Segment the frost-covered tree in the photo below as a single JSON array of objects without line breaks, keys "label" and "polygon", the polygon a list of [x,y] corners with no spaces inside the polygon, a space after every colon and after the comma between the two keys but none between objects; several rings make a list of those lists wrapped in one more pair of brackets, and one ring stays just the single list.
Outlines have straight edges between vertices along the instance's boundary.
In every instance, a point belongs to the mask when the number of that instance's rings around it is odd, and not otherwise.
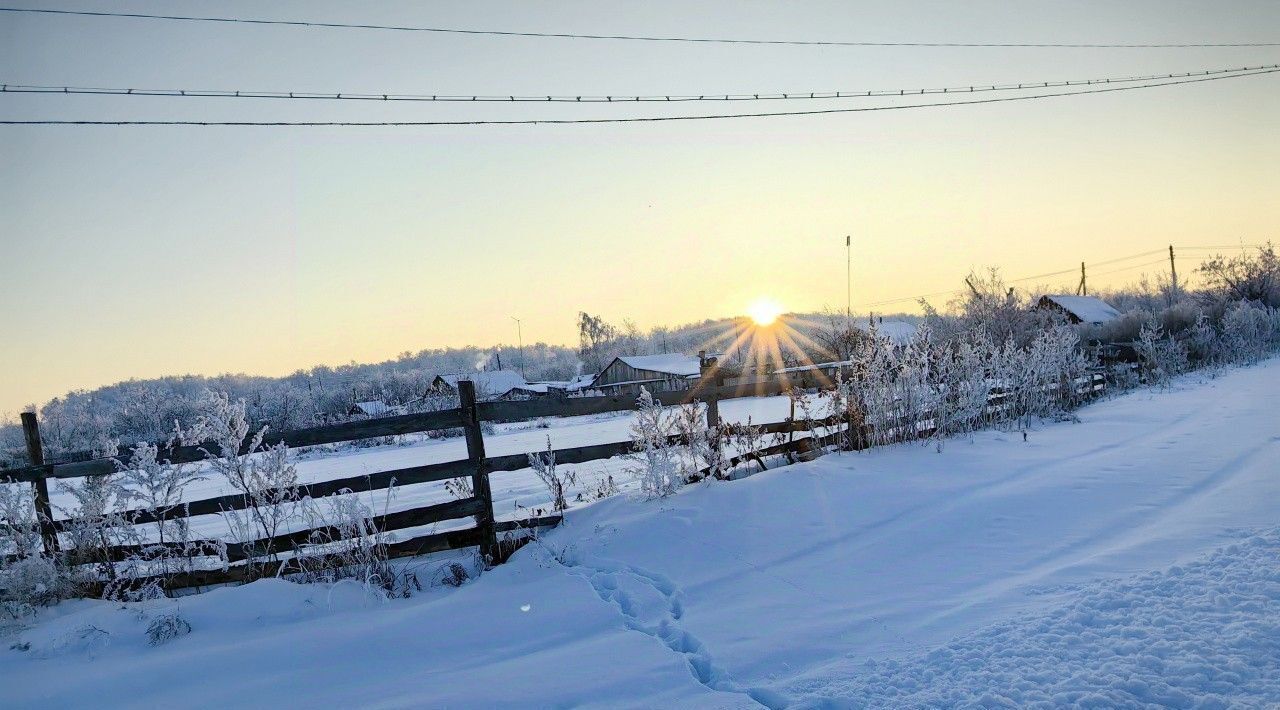
[{"label": "frost-covered tree", "polygon": [[1273,308],[1280,307],[1280,260],[1272,244],[1268,243],[1257,249],[1256,254],[1243,254],[1235,257],[1215,256],[1201,265],[1198,270],[1206,282],[1210,296],[1232,301],[1249,301]]}]

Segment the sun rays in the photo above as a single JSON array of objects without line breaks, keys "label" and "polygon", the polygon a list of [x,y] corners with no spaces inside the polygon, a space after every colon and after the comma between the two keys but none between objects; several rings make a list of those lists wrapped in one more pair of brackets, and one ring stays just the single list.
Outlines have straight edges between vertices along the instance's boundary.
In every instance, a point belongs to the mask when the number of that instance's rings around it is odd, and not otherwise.
[{"label": "sun rays", "polygon": [[[780,304],[770,299],[763,298],[755,301],[748,308],[747,316],[736,319],[723,328],[709,334],[695,348],[720,357],[719,366],[725,369],[727,379],[744,394],[776,380],[799,379],[784,371],[790,368],[813,366],[831,359],[826,353],[828,349],[805,333],[826,326],[820,323],[784,313]],[[808,370],[809,379],[829,385],[827,374],[820,370]]]}]

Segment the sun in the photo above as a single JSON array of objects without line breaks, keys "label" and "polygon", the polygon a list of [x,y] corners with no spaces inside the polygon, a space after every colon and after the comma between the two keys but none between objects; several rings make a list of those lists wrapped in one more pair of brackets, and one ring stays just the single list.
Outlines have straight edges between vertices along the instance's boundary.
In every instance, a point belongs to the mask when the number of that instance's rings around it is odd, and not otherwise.
[{"label": "sun", "polygon": [[767,326],[773,324],[783,312],[781,305],[775,301],[765,297],[757,299],[751,303],[747,310],[748,314],[754,323],[759,326]]}]

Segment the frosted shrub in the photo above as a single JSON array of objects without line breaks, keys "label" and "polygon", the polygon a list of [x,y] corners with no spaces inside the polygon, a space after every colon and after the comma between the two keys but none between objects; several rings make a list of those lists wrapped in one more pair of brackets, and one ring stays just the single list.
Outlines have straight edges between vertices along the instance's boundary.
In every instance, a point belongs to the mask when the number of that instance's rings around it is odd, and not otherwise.
[{"label": "frosted shrub", "polygon": [[1148,323],[1143,326],[1138,340],[1135,345],[1143,361],[1148,384],[1166,386],[1172,377],[1186,370],[1188,364],[1186,347],[1180,342],[1164,337],[1161,326],[1154,323]]},{"label": "frosted shrub", "polygon": [[1276,336],[1273,332],[1273,320],[1271,310],[1243,301],[1234,304],[1226,313],[1223,319],[1223,334],[1226,347],[1236,361],[1244,363],[1255,363],[1263,359],[1273,346]]},{"label": "frosted shrub", "polygon": [[1214,368],[1219,367],[1228,355],[1223,346],[1222,339],[1204,314],[1200,313],[1194,324],[1186,332],[1185,341],[1189,359],[1203,366]]},{"label": "frosted shrub", "polygon": [[48,605],[79,594],[88,577],[85,573],[66,568],[41,555],[41,542],[34,504],[34,496],[30,484],[0,483],[0,632],[13,625],[19,624],[32,615],[37,607]]},{"label": "frosted shrub", "polygon": [[935,364],[933,374],[936,397],[933,413],[934,435],[940,450],[943,438],[959,433],[970,431],[982,425],[991,386],[986,374],[992,356],[989,343],[982,328],[964,334],[954,348],[941,347],[931,356]]},{"label": "frosted shrub", "polygon": [[37,555],[9,563],[0,562],[0,632],[8,627],[20,624],[34,614],[38,607],[51,605],[65,599],[81,596],[94,580],[91,574],[84,570],[64,566],[49,558]]},{"label": "frosted shrub", "polygon": [[888,391],[889,406],[886,433],[889,441],[907,441],[916,439],[919,434],[919,427],[928,425],[930,416],[936,405],[936,393],[930,383],[932,364],[930,355],[932,332],[928,327],[921,327],[910,341],[899,350],[896,374]]},{"label": "frosted shrub", "polygon": [[638,409],[631,433],[634,451],[629,457],[633,463],[630,470],[636,477],[642,495],[650,499],[672,495],[682,484],[678,453],[669,441],[673,423],[661,403],[655,400],[646,388],[642,388],[638,401]]},{"label": "frosted shrub", "polygon": [[152,621],[146,632],[149,645],[158,646],[191,632],[191,626],[187,621],[175,613],[170,613],[158,617]]},{"label": "frosted shrub", "polygon": [[1077,381],[1086,374],[1088,364],[1078,346],[1078,335],[1074,329],[1066,326],[1057,326],[1040,333],[1033,342],[1025,360],[1025,366],[1031,369],[1035,390],[1034,400],[1030,412],[1041,417],[1058,416],[1079,404],[1080,398],[1076,391],[1079,385]]},{"label": "frosted shrub", "polygon": [[722,479],[727,477],[729,465],[723,450],[724,427],[714,428],[708,426],[706,422],[706,406],[696,402],[678,408],[670,421],[675,433],[683,445],[682,454],[678,457],[679,467],[679,475],[684,482],[692,481],[700,478],[703,467],[707,469],[709,478]]},{"label": "frosted shrub", "polygon": [[228,477],[228,481],[236,491],[244,496],[248,504],[245,509],[224,511],[223,516],[236,540],[251,547],[253,556],[276,560],[279,552],[273,538],[282,533],[290,520],[296,517],[299,497],[296,467],[288,461],[288,447],[282,443],[266,449],[249,463],[242,477]]},{"label": "frosted shrub", "polygon": [[[338,495],[328,498],[321,504],[309,500],[302,510],[306,527],[312,529],[305,545],[298,548],[290,563],[300,573],[298,581],[331,583],[344,579],[352,579],[360,582],[368,588],[399,596],[407,596],[414,583],[410,575],[397,572],[388,561],[386,533],[378,527],[372,508],[347,488]],[[386,490],[381,507],[383,516],[388,513],[396,489],[392,487]]]},{"label": "frosted shrub", "polygon": [[79,483],[59,481],[59,489],[76,500],[73,507],[59,507],[67,518],[64,539],[70,542],[70,564],[93,564],[104,579],[117,580],[120,571],[111,551],[111,547],[141,543],[141,537],[123,516],[130,494],[121,484],[121,477],[118,473],[83,478]]},{"label": "frosted shrub", "polygon": [[853,412],[855,421],[870,425],[873,441],[864,443],[884,443],[886,435],[891,429],[890,413],[896,409],[896,381],[900,363],[897,351],[891,342],[881,335],[873,321],[867,337],[859,342],[853,353],[850,378],[838,377],[838,388],[843,390],[841,397],[831,401],[835,408],[829,413]]},{"label": "frosted shrub", "polygon": [[1028,378],[1028,358],[1027,351],[1017,347],[1012,340],[1007,340],[1001,345],[992,349],[992,361],[989,368],[990,379],[992,390],[1000,395],[994,402],[988,414],[988,421],[998,425],[1022,427],[1025,423],[1023,418],[1027,409],[1028,389],[1026,382]]},{"label": "frosted shrub", "polygon": [[265,426],[250,437],[244,400],[231,402],[226,394],[210,392],[207,399],[207,411],[190,432],[186,432],[186,439],[206,440],[210,445],[203,450],[210,468],[226,480],[235,492],[243,496],[246,502],[246,509],[223,511],[223,517],[236,541],[247,546],[253,556],[277,559],[278,551],[272,538],[280,534],[288,521],[295,516],[299,495],[296,468],[289,460],[289,448],[283,443],[263,449],[263,442],[266,432]]},{"label": "frosted shrub", "polygon": [[126,498],[141,504],[143,508],[153,510],[158,520],[155,525],[157,545],[144,549],[144,556],[163,574],[170,574],[183,569],[189,570],[191,557],[203,554],[191,544],[189,518],[173,515],[180,506],[185,488],[202,477],[194,467],[159,460],[157,447],[143,442],[134,447],[128,463],[119,465],[122,484],[126,487]]},{"label": "frosted shrub", "polygon": [[[734,450],[738,451],[742,460],[754,461],[761,471],[768,470],[763,458],[763,452],[770,444],[761,427],[753,424],[750,416],[745,424],[729,424],[724,427],[725,433]],[[774,443],[780,443],[783,437],[780,433],[774,436]]]},{"label": "frosted shrub", "polygon": [[13,555],[19,558],[24,558],[39,554],[41,547],[40,531],[35,511],[34,492],[31,485],[26,483],[7,483],[0,483],[0,566],[7,555]]},{"label": "frosted shrub", "polygon": [[528,454],[529,463],[535,474],[547,489],[552,502],[552,509],[558,513],[567,509],[566,492],[569,486],[576,485],[576,474],[571,471],[558,470],[555,461],[555,455],[548,435],[547,440],[547,447],[545,452]]},{"label": "frosted shrub", "polygon": [[447,480],[444,484],[445,490],[457,499],[462,499],[469,498],[474,496],[473,484],[470,477],[460,477]]}]

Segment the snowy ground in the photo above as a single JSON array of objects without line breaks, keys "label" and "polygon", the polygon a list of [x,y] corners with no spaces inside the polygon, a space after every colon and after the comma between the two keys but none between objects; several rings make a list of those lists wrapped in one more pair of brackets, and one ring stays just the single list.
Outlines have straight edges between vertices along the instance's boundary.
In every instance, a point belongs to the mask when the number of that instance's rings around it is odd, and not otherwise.
[{"label": "snowy ground", "polygon": [[[433,707],[551,706],[718,707],[1089,706],[1259,707],[1280,704],[1280,416],[1280,360],[1201,382],[1186,379],[1169,392],[1140,392],[1083,409],[1078,423],[1052,424],[1022,436],[991,432],[949,442],[941,453],[914,444],[828,457],[735,481],[698,484],[664,501],[644,502],[616,497],[570,512],[565,524],[496,569],[458,589],[434,588],[410,600],[380,601],[350,583],[330,588],[271,581],[143,606],[83,601],[61,605],[0,649],[0,707],[218,705]],[[192,625],[192,633],[153,649],[143,633],[152,620],[175,609]]]}]

